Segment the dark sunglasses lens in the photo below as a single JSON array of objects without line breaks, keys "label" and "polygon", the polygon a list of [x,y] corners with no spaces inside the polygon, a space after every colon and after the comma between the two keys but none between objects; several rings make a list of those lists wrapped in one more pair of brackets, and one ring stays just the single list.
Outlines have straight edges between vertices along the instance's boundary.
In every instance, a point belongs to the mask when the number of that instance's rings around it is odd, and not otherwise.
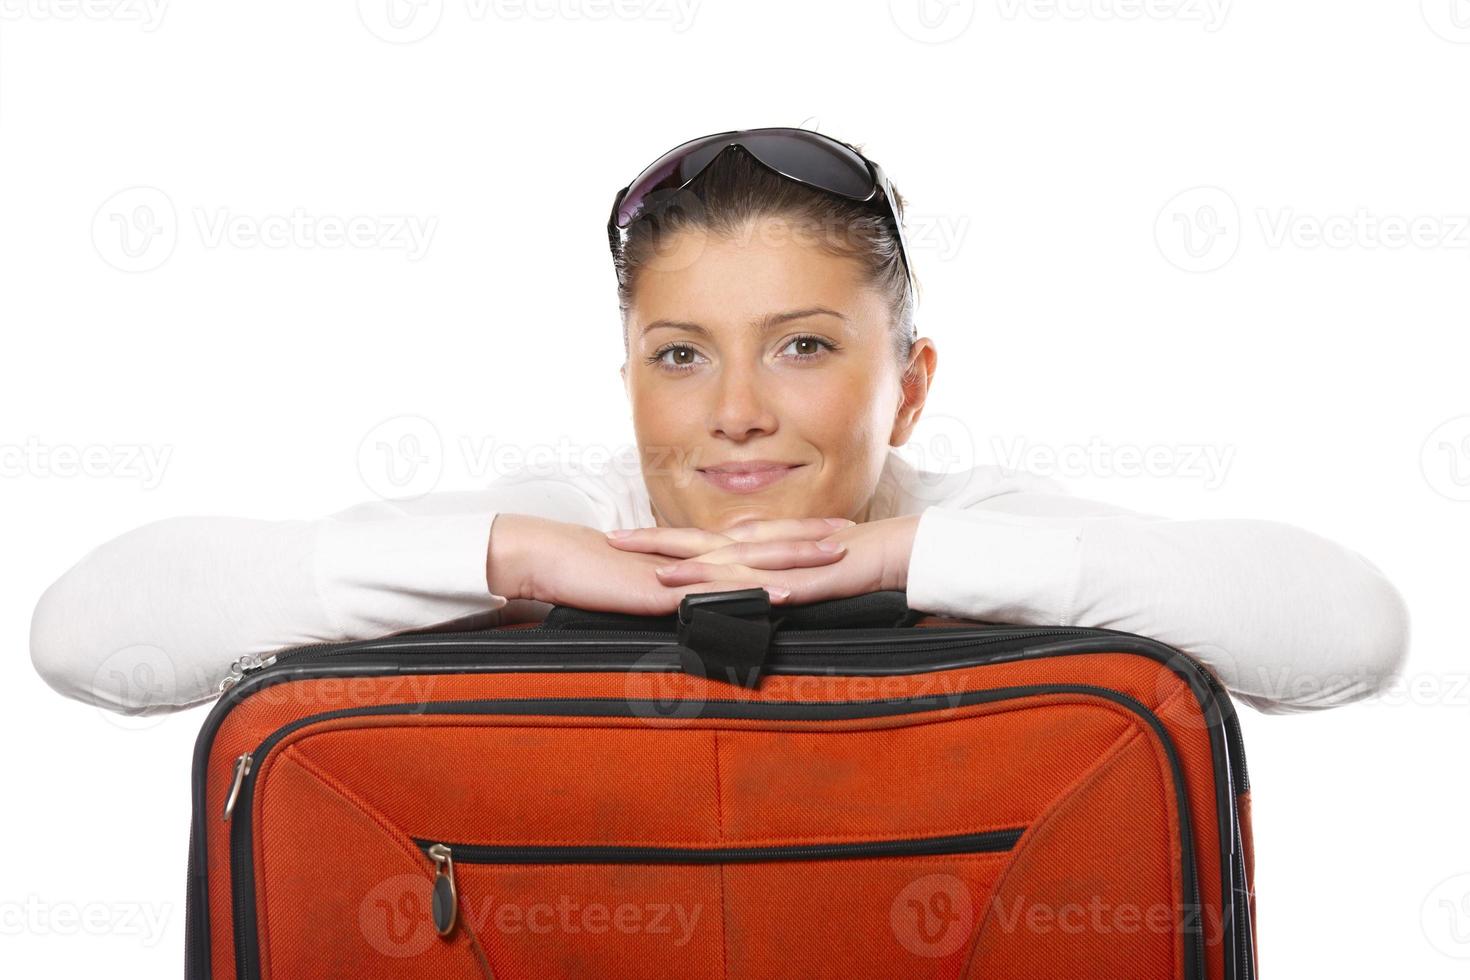
[{"label": "dark sunglasses lens", "polygon": [[630,186],[618,209],[617,223],[619,228],[627,226],[649,195],[660,188],[680,186],[705,167],[726,145],[732,134],[724,133],[696,139],[676,147],[665,154],[643,171]]},{"label": "dark sunglasses lens", "polygon": [[618,206],[617,227],[626,227],[650,194],[663,187],[678,187],[698,173],[732,142],[737,142],[765,165],[792,179],[855,200],[866,200],[874,191],[873,178],[864,160],[845,146],[809,131],[797,129],[781,129],[741,133],[731,132],[698,139],[674,148],[641,173]]},{"label": "dark sunglasses lens", "polygon": [[764,164],[788,177],[833,193],[857,200],[867,199],[874,190],[873,178],[864,160],[847,147],[813,132],[797,129],[750,133],[741,138],[742,145]]}]

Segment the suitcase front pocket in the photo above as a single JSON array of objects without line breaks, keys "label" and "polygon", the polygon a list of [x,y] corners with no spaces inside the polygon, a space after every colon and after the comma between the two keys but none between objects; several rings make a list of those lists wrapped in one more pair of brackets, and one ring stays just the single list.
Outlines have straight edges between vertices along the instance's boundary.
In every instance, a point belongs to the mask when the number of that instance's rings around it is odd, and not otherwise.
[{"label": "suitcase front pocket", "polygon": [[[317,948],[311,914],[355,925],[376,879],[346,880],[360,862],[373,862],[388,876],[416,877],[416,910],[433,943],[426,954],[442,960],[464,936],[478,937],[498,980],[565,976],[676,977],[961,977],[990,894],[1026,839],[1024,831],[1096,759],[1141,727],[1134,708],[1103,689],[1052,687],[971,691],[890,701],[800,702],[706,702],[699,717],[667,725],[630,699],[513,699],[390,704],[299,719],[265,739],[241,771],[231,830],[238,977],[283,980],[337,963],[342,950]],[[1198,902],[1187,823],[1172,755],[1157,790],[1185,837],[1176,851],[1175,887]],[[292,755],[335,783],[342,813],[325,833],[309,811],[321,794],[280,758]],[[410,977],[425,963],[387,959],[361,942],[358,977]],[[463,971],[436,976],[483,975],[462,950]],[[314,907],[290,900],[291,891],[321,898]],[[438,921],[428,926],[431,896]]]},{"label": "suitcase front pocket", "polygon": [[844,977],[912,975],[917,962],[951,973],[973,933],[975,896],[985,896],[1025,828],[1014,828],[961,835],[758,847],[524,846],[483,845],[414,839],[425,855],[436,863],[433,912],[441,936],[463,923],[482,943],[498,977],[584,976],[779,977]]}]

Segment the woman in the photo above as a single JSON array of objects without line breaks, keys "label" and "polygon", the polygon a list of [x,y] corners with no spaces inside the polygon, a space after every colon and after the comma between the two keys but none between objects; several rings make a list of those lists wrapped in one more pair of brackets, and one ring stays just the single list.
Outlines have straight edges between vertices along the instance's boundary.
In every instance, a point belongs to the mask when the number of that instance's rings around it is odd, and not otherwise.
[{"label": "woman", "polygon": [[633,410],[636,444],[602,472],[581,466],[553,477],[512,473],[479,492],[433,494],[408,502],[369,502],[320,520],[280,521],[182,517],[147,525],[94,549],[43,594],[32,621],[32,661],[50,685],[71,697],[130,713],[168,712],[213,698],[237,657],[305,643],[363,638],[451,624],[461,628],[538,618],[551,603],[645,614],[670,614],[688,592],[764,586],[776,603],[804,603],[880,589],[906,589],[912,608],[996,622],[1111,627],[1156,637],[1200,658],[1241,699],[1266,712],[1326,708],[1366,697],[1392,681],[1406,653],[1408,625],[1403,599],[1376,567],[1354,552],[1292,525],[1252,520],[1166,520],[1072,497],[1052,481],[987,465],[948,475],[918,471],[897,454],[919,420],[937,367],[936,345],[914,331],[915,286],[902,238],[902,200],[877,166],[849,146],[806,130],[766,129],[701,136],[666,153],[618,195],[609,224],[627,353],[621,371]]}]

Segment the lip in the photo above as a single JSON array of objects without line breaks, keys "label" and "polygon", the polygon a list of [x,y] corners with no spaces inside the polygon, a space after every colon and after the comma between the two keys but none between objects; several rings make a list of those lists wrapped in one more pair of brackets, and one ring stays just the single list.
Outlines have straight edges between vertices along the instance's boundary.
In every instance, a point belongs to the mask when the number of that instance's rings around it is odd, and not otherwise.
[{"label": "lip", "polygon": [[767,488],[806,464],[788,464],[765,460],[755,460],[697,469],[701,476],[708,482],[719,489],[733,493],[751,493]]}]

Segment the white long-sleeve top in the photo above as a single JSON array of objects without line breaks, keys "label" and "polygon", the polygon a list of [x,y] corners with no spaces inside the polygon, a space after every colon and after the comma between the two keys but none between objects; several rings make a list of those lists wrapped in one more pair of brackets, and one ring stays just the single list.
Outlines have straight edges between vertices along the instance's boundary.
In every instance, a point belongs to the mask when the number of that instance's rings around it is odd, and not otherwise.
[{"label": "white long-sleeve top", "polygon": [[[33,614],[30,648],[34,666],[50,686],[69,697],[130,714],[172,711],[212,699],[235,658],[307,643],[367,638],[449,624],[478,627],[540,618],[547,604],[495,595],[486,584],[486,557],[493,520],[501,512],[531,514],[606,530],[656,526],[633,446],[625,446],[607,466],[563,469],[549,475],[528,469],[500,477],[480,491],[431,493],[413,500],[366,502],[320,519],[273,521],[219,517],[179,517],[144,525],[90,551],[43,594]],[[1358,700],[1386,687],[1399,672],[1408,649],[1408,614],[1401,595],[1373,564],[1352,550],[1286,523],[1239,519],[1170,520],[1075,497],[1050,478],[986,465],[943,475],[917,468],[891,449],[869,509],[869,520],[919,514],[907,585],[909,607],[942,615],[1016,624],[1106,627],[1151,636],[1194,656],[1214,670],[1238,699],[1268,713],[1327,708]]]}]

